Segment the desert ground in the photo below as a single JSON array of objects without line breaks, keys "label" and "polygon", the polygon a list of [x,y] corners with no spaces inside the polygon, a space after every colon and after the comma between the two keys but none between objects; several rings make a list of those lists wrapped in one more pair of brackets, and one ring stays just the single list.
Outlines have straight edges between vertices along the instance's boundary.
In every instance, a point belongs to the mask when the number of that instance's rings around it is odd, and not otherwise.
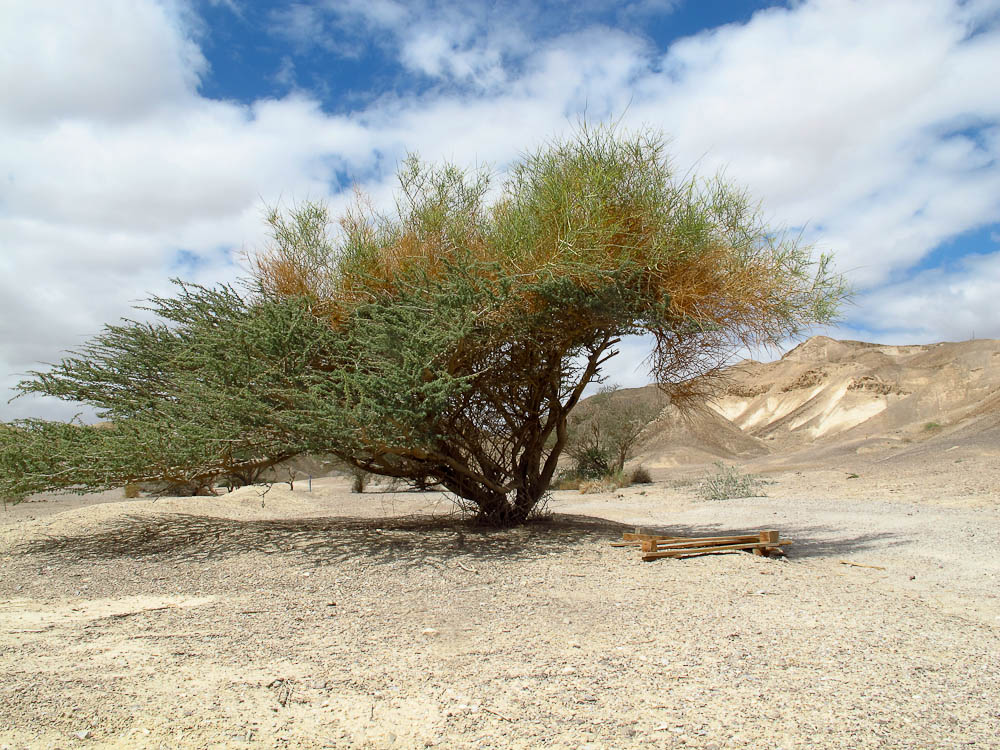
[{"label": "desert ground", "polygon": [[[24,503],[0,513],[0,747],[19,748],[414,748],[625,748],[632,747],[753,748],[1000,748],[1000,505],[995,488],[1000,458],[990,451],[966,448],[902,463],[869,453],[811,468],[746,463],[764,475],[766,497],[712,501],[698,497],[698,482],[712,464],[654,470],[654,483],[601,494],[553,493],[544,519],[521,529],[490,531],[465,524],[441,494],[369,490],[359,496],[340,478],[240,490],[217,498],[124,499],[120,492]],[[773,528],[794,541],[784,558],[763,558],[740,552],[643,563],[635,549],[609,546],[635,526],[677,535],[712,535]]]}]

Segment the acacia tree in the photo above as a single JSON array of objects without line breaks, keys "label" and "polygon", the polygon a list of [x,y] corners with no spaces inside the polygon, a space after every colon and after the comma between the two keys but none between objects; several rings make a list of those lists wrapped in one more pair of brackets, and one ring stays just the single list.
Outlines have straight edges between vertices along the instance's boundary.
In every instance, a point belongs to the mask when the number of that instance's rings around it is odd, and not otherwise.
[{"label": "acacia tree", "polygon": [[488,175],[406,161],[400,173],[401,192],[393,214],[374,212],[362,200],[334,226],[323,205],[308,203],[287,214],[271,211],[272,243],[254,257],[246,292],[183,286],[177,298],[152,300],[156,323],[110,327],[79,354],[22,384],[22,390],[95,404],[114,427],[104,430],[26,420],[0,429],[0,491],[15,495],[57,487],[85,489],[169,476],[197,482],[304,453],[331,453],[358,469],[419,484],[439,483],[489,524],[523,523],[547,489],[568,439],[567,417],[627,334],[652,333],[651,370],[661,387],[676,403],[693,396],[739,346],[774,342],[831,317],[845,290],[824,259],[765,225],[746,194],[719,180],[678,179],[666,159],[662,137],[647,132],[627,137],[605,128],[583,129],[570,139],[528,154],[513,166],[493,199]]}]

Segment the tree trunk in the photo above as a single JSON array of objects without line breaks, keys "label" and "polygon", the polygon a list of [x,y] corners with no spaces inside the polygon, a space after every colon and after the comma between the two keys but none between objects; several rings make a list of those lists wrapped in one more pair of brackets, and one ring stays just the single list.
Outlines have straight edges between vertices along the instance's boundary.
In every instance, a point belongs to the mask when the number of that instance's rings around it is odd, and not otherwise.
[{"label": "tree trunk", "polygon": [[515,495],[513,502],[506,496],[494,496],[474,501],[477,507],[476,521],[482,524],[500,528],[516,526],[526,522],[540,498],[533,499],[525,493],[518,491]]}]

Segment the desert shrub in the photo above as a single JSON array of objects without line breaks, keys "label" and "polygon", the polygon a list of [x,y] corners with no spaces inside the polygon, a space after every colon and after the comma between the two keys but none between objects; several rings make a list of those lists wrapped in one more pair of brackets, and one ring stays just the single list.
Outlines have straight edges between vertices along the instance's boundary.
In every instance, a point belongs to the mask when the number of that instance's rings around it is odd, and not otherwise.
[{"label": "desert shrub", "polygon": [[612,472],[607,452],[596,446],[590,446],[577,454],[575,462],[574,474],[582,480],[597,480],[607,477]]},{"label": "desert shrub", "polygon": [[141,493],[141,489],[138,483],[127,483],[124,488],[124,497],[131,499],[138,498]]},{"label": "desert shrub", "polygon": [[763,481],[755,475],[743,474],[734,466],[728,466],[720,462],[716,462],[717,472],[706,477],[698,487],[697,496],[707,500],[721,500],[751,497],[760,497],[764,496],[762,491]]},{"label": "desert shrub", "polygon": [[585,494],[612,491],[629,486],[629,479],[622,470],[621,471],[611,472],[600,478],[582,481],[579,488],[581,493]]},{"label": "desert shrub", "polygon": [[583,481],[575,472],[564,472],[553,482],[552,489],[557,490],[579,490]]},{"label": "desert shrub", "polygon": [[353,469],[351,473],[352,477],[351,493],[363,493],[370,477],[369,473],[359,469]]},{"label": "desert shrub", "polygon": [[938,430],[942,428],[941,424],[935,421],[931,421],[924,424],[924,431],[934,431]]},{"label": "desert shrub", "polygon": [[631,473],[630,478],[630,484],[651,484],[653,481],[648,469],[639,464]]}]

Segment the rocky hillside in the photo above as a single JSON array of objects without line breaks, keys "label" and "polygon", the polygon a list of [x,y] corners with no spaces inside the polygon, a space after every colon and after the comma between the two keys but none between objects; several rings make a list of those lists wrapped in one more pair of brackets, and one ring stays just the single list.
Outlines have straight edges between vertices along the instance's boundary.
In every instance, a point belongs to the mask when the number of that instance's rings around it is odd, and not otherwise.
[{"label": "rocky hillside", "polygon": [[[669,406],[643,436],[637,458],[647,465],[665,467],[722,459],[749,459],[770,455],[792,456],[808,452],[812,456],[874,453],[899,449],[951,449],[959,445],[1000,451],[1000,340],[982,340],[909,346],[891,346],[852,341],[839,341],[819,336],[810,339],[772,363],[745,361],[731,368],[713,396],[705,404],[686,415]],[[636,397],[653,386],[632,391]]]}]

